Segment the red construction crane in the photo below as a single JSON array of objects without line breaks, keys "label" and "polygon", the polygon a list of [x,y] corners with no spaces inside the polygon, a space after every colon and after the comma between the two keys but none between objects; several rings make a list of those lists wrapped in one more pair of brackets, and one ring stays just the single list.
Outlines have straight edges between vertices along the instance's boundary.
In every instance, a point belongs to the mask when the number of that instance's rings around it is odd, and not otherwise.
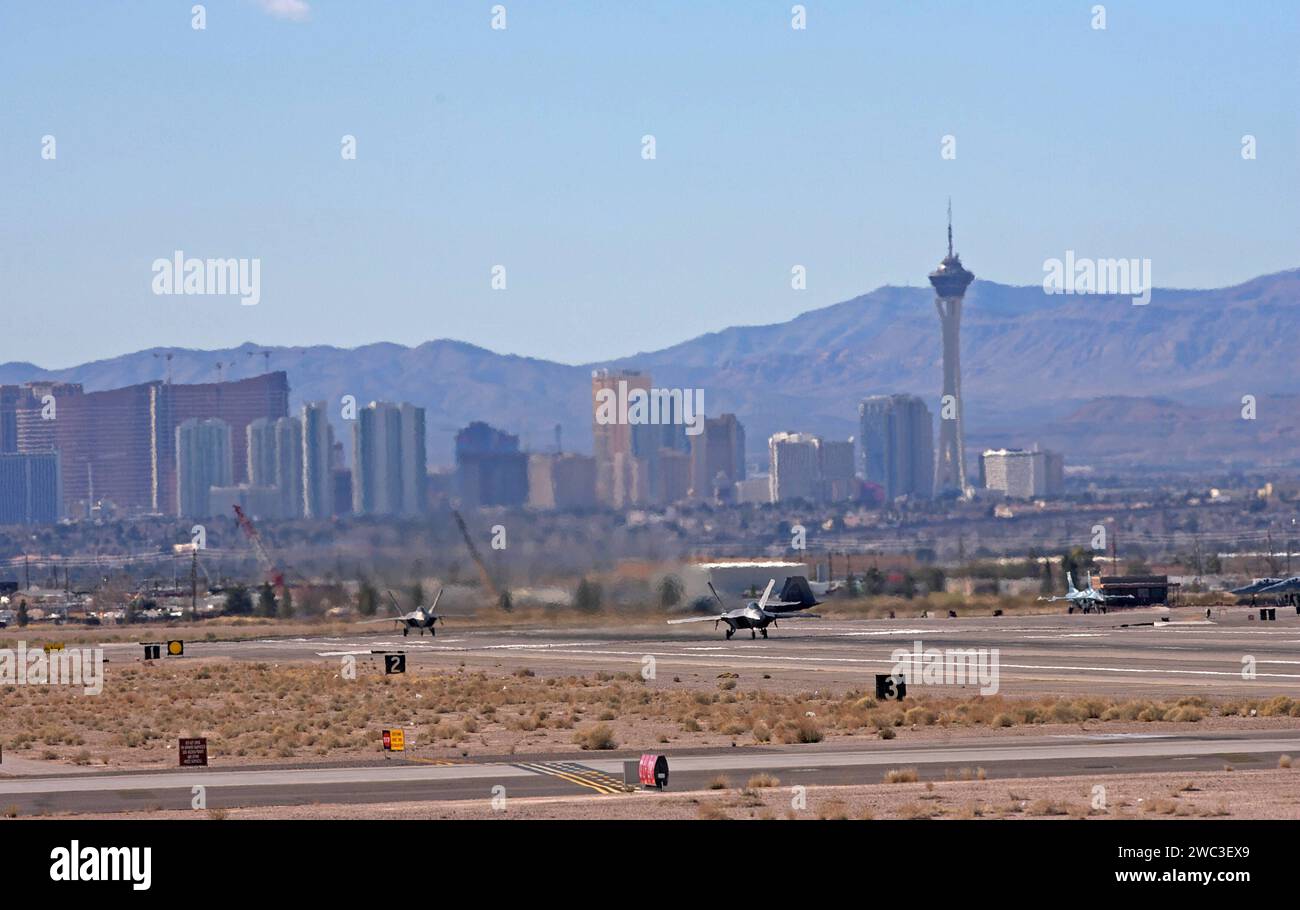
[{"label": "red construction crane", "polygon": [[493,580],[469,532],[465,522],[459,511],[453,511],[453,515],[466,544],[469,553],[478,570],[482,586],[493,600],[498,604],[502,603],[502,594]]},{"label": "red construction crane", "polygon": [[277,597],[282,597],[285,585],[283,572],[278,569],[268,553],[252,520],[247,516],[239,505],[235,504],[233,508],[236,517],[241,529],[249,541],[266,575],[266,581],[270,583],[275,590]]}]

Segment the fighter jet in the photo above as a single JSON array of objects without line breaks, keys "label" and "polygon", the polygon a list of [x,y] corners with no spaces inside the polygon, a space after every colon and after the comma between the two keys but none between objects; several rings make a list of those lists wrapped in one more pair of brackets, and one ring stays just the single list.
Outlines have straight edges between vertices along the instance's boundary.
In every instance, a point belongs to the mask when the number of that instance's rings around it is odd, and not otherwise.
[{"label": "fighter jet", "polygon": [[403,636],[408,636],[411,629],[419,629],[422,636],[427,628],[431,637],[436,635],[435,624],[439,621],[445,622],[445,617],[438,615],[435,611],[443,590],[440,588],[431,605],[427,608],[418,606],[414,611],[402,614],[398,608],[396,600],[391,591],[387,592],[394,610],[398,615],[394,617],[366,620],[362,624],[390,622],[398,623],[401,627]]},{"label": "fighter jet", "polygon": [[1107,605],[1115,601],[1130,600],[1136,599],[1131,595],[1108,595],[1094,588],[1090,571],[1087,575],[1087,588],[1082,590],[1077,589],[1073,581],[1072,573],[1067,573],[1068,590],[1065,596],[1038,597],[1039,601],[1055,602],[1060,601],[1069,601],[1071,613],[1075,608],[1079,608],[1085,613],[1096,611],[1104,612]]},{"label": "fighter jet", "polygon": [[[1300,605],[1300,576],[1293,576],[1289,578],[1277,580],[1272,584],[1264,587],[1259,593],[1271,596],[1280,597],[1283,603]],[[1254,597],[1252,593],[1252,602],[1254,602]]]},{"label": "fighter jet", "polygon": [[1256,578],[1250,583],[1244,586],[1228,591],[1228,593],[1238,596],[1248,596],[1263,592],[1264,590],[1280,584],[1286,581],[1296,581],[1300,579],[1287,579],[1272,577]]},{"label": "fighter jet", "polygon": [[805,577],[799,576],[787,578],[779,601],[769,601],[776,579],[771,579],[759,600],[729,611],[725,609],[725,604],[710,581],[708,587],[724,610],[719,616],[703,616],[669,620],[669,624],[714,621],[716,630],[718,623],[726,623],[725,638],[730,640],[737,629],[749,629],[754,639],[760,631],[764,639],[768,638],[767,626],[776,626],[777,619],[792,619],[821,618],[815,614],[797,612],[818,604]]}]

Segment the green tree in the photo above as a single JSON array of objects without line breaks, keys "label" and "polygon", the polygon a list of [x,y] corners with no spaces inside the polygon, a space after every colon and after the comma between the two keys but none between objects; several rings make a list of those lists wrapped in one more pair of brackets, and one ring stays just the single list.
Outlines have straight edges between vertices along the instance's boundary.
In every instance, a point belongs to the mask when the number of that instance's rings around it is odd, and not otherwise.
[{"label": "green tree", "polygon": [[253,600],[246,587],[238,585],[230,588],[226,595],[224,608],[226,613],[232,615],[247,615],[253,612]]},{"label": "green tree", "polygon": [[265,582],[259,588],[257,607],[257,612],[259,616],[267,618],[275,618],[277,611],[277,605],[274,591],[269,582]]},{"label": "green tree", "polygon": [[863,587],[867,595],[872,596],[878,596],[884,592],[886,585],[886,578],[877,566],[872,566],[865,572]]},{"label": "green tree", "polygon": [[681,603],[684,593],[684,587],[680,578],[675,575],[670,574],[664,576],[661,580],[658,587],[658,594],[661,608],[672,609]]},{"label": "green tree", "polygon": [[574,600],[575,608],[583,612],[593,613],[601,610],[602,600],[602,591],[599,583],[584,577],[578,586]]},{"label": "green tree", "polygon": [[359,586],[357,596],[357,609],[360,614],[367,617],[376,615],[379,600],[378,593],[374,586],[367,581],[362,581]]},{"label": "green tree", "polygon": [[25,599],[21,601],[17,611],[17,623],[20,628],[28,626],[29,620],[29,616],[27,603]]},{"label": "green tree", "polygon": [[278,606],[278,614],[281,619],[291,619],[294,614],[294,606],[291,592],[289,588],[285,587]]}]

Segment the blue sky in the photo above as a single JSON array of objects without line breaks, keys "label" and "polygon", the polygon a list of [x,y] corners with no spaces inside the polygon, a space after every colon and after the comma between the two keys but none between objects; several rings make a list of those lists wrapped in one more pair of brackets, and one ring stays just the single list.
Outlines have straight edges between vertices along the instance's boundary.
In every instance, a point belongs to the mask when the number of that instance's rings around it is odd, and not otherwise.
[{"label": "blue sky", "polygon": [[[1298,3],[1109,2],[1104,32],[1092,29],[1091,2],[807,2],[807,30],[790,29],[790,1],[506,2],[508,28],[491,30],[491,2],[305,0],[305,17],[277,14],[296,0],[211,0],[204,31],[191,29],[190,2],[5,2],[0,5],[0,266],[6,359],[59,367],[155,345],[415,343],[450,336],[502,351],[577,363],[654,349],[727,325],[779,321],[887,284],[920,284],[943,253],[945,199],[952,194],[959,252],[979,277],[1021,285],[1041,282],[1046,257],[1150,257],[1157,286],[1216,287],[1300,265]],[[150,263],[178,249],[199,257],[260,257],[262,303],[242,308],[235,298],[154,296]],[[342,135],[357,136],[357,161],[340,158]],[[506,265],[508,290],[490,289],[493,265]],[[808,289],[791,290],[790,268],[807,267]],[[642,135],[656,136],[657,160],[641,159]],[[1256,136],[1258,159],[1242,160],[1242,135]],[[57,159],[41,160],[41,136],[56,137]],[[940,158],[942,136],[956,136],[956,161]]]}]

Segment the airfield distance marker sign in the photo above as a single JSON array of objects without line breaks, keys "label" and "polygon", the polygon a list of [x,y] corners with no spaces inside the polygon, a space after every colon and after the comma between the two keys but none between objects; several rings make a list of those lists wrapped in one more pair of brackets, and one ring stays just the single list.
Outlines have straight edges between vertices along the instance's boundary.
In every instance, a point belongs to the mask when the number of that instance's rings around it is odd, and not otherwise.
[{"label": "airfield distance marker sign", "polygon": [[399,674],[404,674],[406,670],[406,656],[404,652],[390,652],[384,654],[385,671],[386,675]]},{"label": "airfield distance marker sign", "polygon": [[156,660],[161,658],[161,643],[142,643],[144,650],[144,660]]},{"label": "airfield distance marker sign", "polygon": [[895,699],[901,701],[906,695],[906,678],[902,676],[895,677],[891,674],[876,674],[875,679],[875,685],[876,699],[881,700]]}]

